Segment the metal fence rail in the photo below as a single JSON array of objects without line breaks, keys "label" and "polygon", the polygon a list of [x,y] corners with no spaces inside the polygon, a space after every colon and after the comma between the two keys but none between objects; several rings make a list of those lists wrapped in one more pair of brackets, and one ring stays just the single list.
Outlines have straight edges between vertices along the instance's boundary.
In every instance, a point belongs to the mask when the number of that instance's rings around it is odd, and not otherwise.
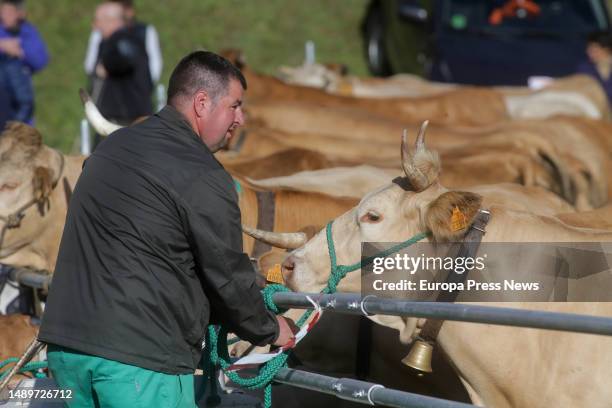
[{"label": "metal fence rail", "polygon": [[474,408],[474,405],[446,400],[385,388],[381,385],[373,383],[346,378],[337,378],[283,367],[275,377],[276,382],[323,393],[335,396],[342,399],[370,405],[380,405],[389,407],[406,408]]},{"label": "metal fence rail", "polygon": [[522,309],[450,303],[405,301],[391,299],[387,299],[370,296],[363,297],[359,294],[343,293],[324,295],[317,293],[300,293],[282,292],[273,294],[273,300],[281,308],[313,308],[306,295],[320,304],[322,308],[348,314],[377,314],[418,317],[436,319],[544,329],[576,332],[605,335],[612,335],[612,318],[577,314],[526,310]]}]

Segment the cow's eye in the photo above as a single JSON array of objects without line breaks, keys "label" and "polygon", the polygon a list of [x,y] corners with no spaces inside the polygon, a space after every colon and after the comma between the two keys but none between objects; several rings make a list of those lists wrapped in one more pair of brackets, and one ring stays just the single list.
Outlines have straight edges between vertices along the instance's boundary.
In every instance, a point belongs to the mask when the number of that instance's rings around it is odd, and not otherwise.
[{"label": "cow's eye", "polygon": [[15,182],[8,182],[1,185],[0,186],[0,191],[7,191],[16,189],[19,185],[19,183]]},{"label": "cow's eye", "polygon": [[361,222],[370,223],[376,223],[380,221],[381,221],[382,217],[381,215],[373,211],[368,211],[367,213],[363,215],[360,219]]}]

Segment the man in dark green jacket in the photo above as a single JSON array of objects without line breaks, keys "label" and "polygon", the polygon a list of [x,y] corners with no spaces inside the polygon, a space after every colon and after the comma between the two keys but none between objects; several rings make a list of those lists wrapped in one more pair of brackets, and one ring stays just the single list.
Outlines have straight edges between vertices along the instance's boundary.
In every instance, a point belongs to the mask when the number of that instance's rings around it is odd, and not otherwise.
[{"label": "man in dark green jacket", "polygon": [[289,341],[295,328],[289,320],[279,319],[265,309],[248,256],[242,252],[241,218],[232,178],[213,155],[244,121],[241,103],[246,82],[240,71],[223,58],[210,52],[197,51],[182,59],[171,75],[168,91],[168,106],[140,124],[114,132],[87,160],[70,203],[52,287],[49,294],[39,339],[49,344],[48,353],[49,367],[60,386],[74,391],[68,405],[81,407],[166,406],[194,407],[193,373],[199,360],[206,326],[210,323],[221,324],[244,339],[258,345],[272,344],[281,345]]}]

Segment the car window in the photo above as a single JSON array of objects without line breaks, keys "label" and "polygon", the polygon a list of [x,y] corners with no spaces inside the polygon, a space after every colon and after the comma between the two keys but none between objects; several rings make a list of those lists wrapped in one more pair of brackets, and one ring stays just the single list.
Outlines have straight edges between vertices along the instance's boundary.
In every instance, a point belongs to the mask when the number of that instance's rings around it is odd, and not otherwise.
[{"label": "car window", "polygon": [[604,8],[599,1],[589,0],[533,0],[524,2],[513,0],[444,0],[443,4],[442,17],[444,26],[454,30],[460,30],[506,34],[518,33],[525,34],[547,34],[588,33],[607,29],[607,21]]}]

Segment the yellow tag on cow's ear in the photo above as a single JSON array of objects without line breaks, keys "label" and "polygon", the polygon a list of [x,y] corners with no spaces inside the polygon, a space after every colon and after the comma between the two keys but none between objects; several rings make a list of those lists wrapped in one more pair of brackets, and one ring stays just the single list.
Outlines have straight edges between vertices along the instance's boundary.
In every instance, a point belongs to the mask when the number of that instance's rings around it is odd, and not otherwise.
[{"label": "yellow tag on cow's ear", "polygon": [[451,230],[454,232],[459,231],[466,228],[467,226],[466,216],[463,214],[457,206],[455,206],[452,213],[451,218]]},{"label": "yellow tag on cow's ear", "polygon": [[284,282],[283,277],[281,271],[281,265],[279,264],[275,264],[274,266],[267,271],[266,278],[267,281],[272,283],[283,284]]},{"label": "yellow tag on cow's ear", "polygon": [[342,80],[338,81],[336,92],[340,95],[345,96],[353,96],[353,87],[352,83],[347,80],[341,79]]}]

